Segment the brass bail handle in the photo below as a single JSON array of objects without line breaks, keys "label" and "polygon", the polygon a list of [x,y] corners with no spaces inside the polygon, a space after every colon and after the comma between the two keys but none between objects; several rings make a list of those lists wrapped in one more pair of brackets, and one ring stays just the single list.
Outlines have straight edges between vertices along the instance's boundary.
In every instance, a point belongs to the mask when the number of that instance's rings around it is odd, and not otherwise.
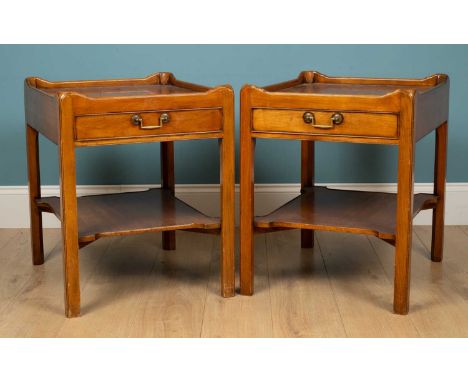
[{"label": "brass bail handle", "polygon": [[143,119],[140,115],[136,114],[131,117],[131,122],[135,125],[140,127],[140,129],[150,130],[151,129],[158,129],[162,127],[164,123],[168,123],[170,119],[169,114],[167,113],[162,113],[160,116],[159,121],[159,125],[153,126],[144,126],[143,123]]},{"label": "brass bail handle", "polygon": [[341,124],[344,120],[344,118],[342,114],[337,112],[332,114],[331,119],[331,125],[318,125],[314,123],[315,119],[313,113],[309,112],[305,112],[303,116],[304,123],[311,124],[313,128],[314,126],[315,128],[324,129],[330,129],[334,128],[335,125],[337,125]]}]

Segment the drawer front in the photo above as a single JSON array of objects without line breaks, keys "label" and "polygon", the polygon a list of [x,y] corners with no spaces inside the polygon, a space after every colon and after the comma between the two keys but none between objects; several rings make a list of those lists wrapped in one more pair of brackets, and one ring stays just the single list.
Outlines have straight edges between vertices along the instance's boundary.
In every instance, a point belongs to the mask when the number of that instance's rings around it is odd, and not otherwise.
[{"label": "drawer front", "polygon": [[222,130],[222,109],[204,109],[202,110],[184,110],[128,113],[117,113],[113,114],[80,116],[76,118],[75,131],[75,140],[85,140],[139,137],[150,136],[180,134],[188,134],[208,132],[217,132]]},{"label": "drawer front", "polygon": [[398,138],[398,119],[396,114],[348,112],[338,112],[341,116],[341,122],[339,121],[340,117],[337,117],[336,123],[332,122],[333,111],[293,110],[271,109],[255,109],[253,112],[253,131],[276,132],[290,134],[332,135],[377,138]]}]

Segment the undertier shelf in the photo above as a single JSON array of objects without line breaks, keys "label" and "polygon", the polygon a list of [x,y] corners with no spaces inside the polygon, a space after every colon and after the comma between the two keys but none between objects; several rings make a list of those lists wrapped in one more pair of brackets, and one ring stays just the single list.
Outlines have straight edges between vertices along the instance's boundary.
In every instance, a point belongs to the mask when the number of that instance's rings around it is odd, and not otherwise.
[{"label": "undertier shelf", "polygon": [[[159,189],[150,189],[145,191],[77,197],[78,205],[78,217],[79,241],[81,245],[91,242],[101,237],[127,234],[180,229],[211,230],[221,228],[219,219],[206,216],[173,195],[169,190]],[[45,197],[35,200],[41,210],[54,213],[60,220],[60,197]]]},{"label": "undertier shelf", "polygon": [[[396,224],[396,209],[397,195],[390,193],[342,190],[330,189],[326,187],[310,187],[302,194],[271,213],[267,215],[255,218],[254,224],[255,228],[266,229],[297,228],[338,231],[373,235],[390,242],[395,240]],[[430,194],[414,194],[413,218],[422,210],[434,208],[437,203],[437,196]]]}]

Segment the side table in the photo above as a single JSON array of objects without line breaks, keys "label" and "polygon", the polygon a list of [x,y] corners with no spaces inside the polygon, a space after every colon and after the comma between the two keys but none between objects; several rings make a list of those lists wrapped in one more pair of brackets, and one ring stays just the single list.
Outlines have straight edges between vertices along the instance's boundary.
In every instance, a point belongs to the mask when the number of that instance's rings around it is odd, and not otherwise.
[{"label": "side table", "polygon": [[[394,312],[405,315],[409,308],[410,263],[413,218],[420,210],[433,209],[431,261],[441,261],[443,244],[448,112],[449,108],[449,79],[447,75],[438,74],[422,79],[386,79],[329,77],[314,71],[305,71],[293,80],[261,88],[251,85],[244,86],[241,92],[241,188],[240,268],[241,294],[249,295],[253,294],[253,230],[266,232],[282,229],[301,229],[301,245],[306,248],[313,246],[313,229],[373,235],[395,246]],[[397,194],[336,190],[314,186],[314,141],[348,142],[393,145],[398,146],[398,181]],[[301,195],[266,216],[254,217],[254,148],[256,138],[301,140]],[[414,163],[416,142],[435,129],[436,135],[434,185],[434,194],[414,194]]]},{"label": "side table", "polygon": [[[38,265],[44,262],[42,231],[42,212],[53,212],[62,222],[65,297],[65,311],[67,318],[80,315],[79,249],[102,237],[162,231],[164,249],[175,250],[175,230],[189,230],[221,234],[221,292],[224,297],[234,296],[234,98],[232,88],[228,85],[211,88],[177,80],[171,73],[164,72],[138,79],[51,82],[31,76],[25,80],[25,104],[29,191],[33,264]],[[79,147],[139,143],[160,141],[162,187],[140,192],[76,197],[76,181],[75,149]],[[221,215],[219,219],[206,216],[174,196],[174,140],[219,139],[220,154]],[[38,137],[39,132],[57,145],[60,173],[60,197],[41,197]]]}]

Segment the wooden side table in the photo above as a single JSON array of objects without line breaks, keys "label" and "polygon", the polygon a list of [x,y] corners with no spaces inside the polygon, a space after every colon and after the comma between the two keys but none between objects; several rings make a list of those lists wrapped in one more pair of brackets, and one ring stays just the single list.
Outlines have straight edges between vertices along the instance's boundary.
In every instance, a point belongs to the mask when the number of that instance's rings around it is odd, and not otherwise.
[{"label": "wooden side table", "polygon": [[[300,73],[297,79],[261,88],[250,85],[244,86],[241,92],[241,239],[240,267],[241,294],[249,295],[253,294],[253,230],[266,232],[281,229],[301,228],[302,247],[313,247],[313,230],[324,230],[373,235],[395,246],[394,312],[405,315],[409,308],[410,263],[413,217],[422,209],[433,209],[432,261],[441,261],[443,242],[448,111],[449,107],[449,77],[441,73],[422,79],[385,79],[329,77],[314,71]],[[393,145],[398,145],[398,194],[333,190],[323,187],[314,187],[314,141],[348,142]],[[301,140],[301,195],[266,216],[254,217],[254,147],[256,138]],[[415,143],[434,130],[436,131],[434,194],[414,194],[414,171]]]},{"label": "wooden side table", "polygon": [[[179,81],[170,73],[156,73],[146,78],[93,81],[50,82],[33,76],[25,80],[25,105],[33,264],[38,265],[44,263],[41,212],[52,212],[60,219],[62,228],[65,293],[65,312],[67,317],[79,316],[80,311],[79,261],[78,249],[102,237],[162,231],[164,249],[175,249],[175,229],[221,233],[221,292],[224,297],[234,296],[234,98],[231,86],[207,87]],[[142,192],[76,197],[75,149],[79,147],[137,143],[161,142],[161,159],[162,187]],[[221,219],[209,217],[174,197],[174,140],[218,139],[220,144]],[[40,183],[38,133],[42,134],[58,146],[60,170],[60,197],[41,197]]]}]

